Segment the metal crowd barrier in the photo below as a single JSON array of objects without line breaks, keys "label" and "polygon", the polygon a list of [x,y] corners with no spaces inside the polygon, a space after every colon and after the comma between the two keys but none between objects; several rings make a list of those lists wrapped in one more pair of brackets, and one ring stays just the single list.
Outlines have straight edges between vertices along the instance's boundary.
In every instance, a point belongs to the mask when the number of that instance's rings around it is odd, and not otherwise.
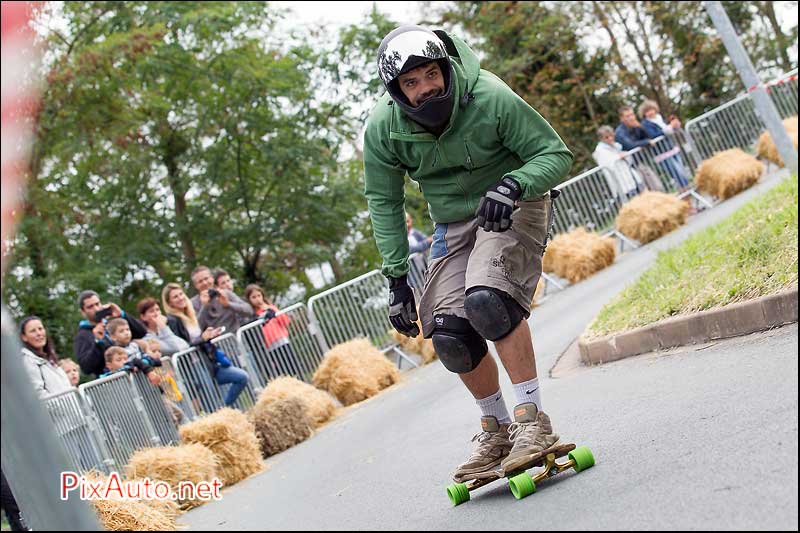
[{"label": "metal crowd barrier", "polygon": [[77,388],[68,391],[45,397],[42,401],[55,428],[55,433],[66,451],[73,470],[77,472],[86,472],[93,469],[108,474],[114,469],[114,462],[106,448],[104,439],[98,427],[98,423],[90,409],[88,409]]},{"label": "metal crowd barrier", "polygon": [[[283,325],[284,319],[272,326],[271,335],[272,343],[267,347],[264,329],[265,321],[261,319],[242,326],[237,333],[237,338],[241,346],[245,348],[251,372],[259,387],[265,387],[270,380],[280,376],[293,376],[307,383],[311,383],[314,374],[324,355],[320,345],[314,335],[314,324],[310,321],[305,303],[298,303],[279,311],[273,320],[278,320],[282,317],[288,318],[288,323]],[[286,328],[289,337],[279,334],[278,328]]]},{"label": "metal crowd barrier", "polygon": [[424,288],[426,272],[428,267],[429,257],[429,250],[424,250],[426,251],[415,253],[410,255],[408,261],[409,266],[408,281],[409,285],[414,292],[418,303],[420,299]]},{"label": "metal crowd barrier", "polygon": [[161,445],[160,439],[152,423],[143,401],[130,375],[126,372],[120,372],[79,386],[80,392],[96,415],[110,453],[118,468],[126,464],[134,451],[141,448]]},{"label": "metal crowd barrier", "polygon": [[[172,360],[181,390],[185,391],[185,395],[195,415],[209,414],[225,407],[224,399],[231,385],[227,384],[220,386],[212,375],[209,367],[208,356],[196,346],[173,355]],[[213,344],[218,344],[235,366],[247,371],[247,365],[242,363],[245,359],[245,353],[231,332],[211,340]],[[247,384],[237,398],[233,406],[243,411],[255,404],[256,396],[253,385],[252,372],[248,372],[249,379]]]},{"label": "metal crowd barrier", "polygon": [[710,208],[713,204],[694,190],[692,169],[697,167],[691,161],[681,143],[686,141],[680,131],[673,136],[656,138],[652,145],[633,149],[611,167],[596,167],[580,174],[557,187],[562,194],[558,197],[554,230],[554,234],[571,231],[579,227],[605,235],[613,235],[618,239],[623,250],[626,245],[634,248],[638,245],[616,229],[615,221],[623,205],[645,190],[675,194],[680,198],[689,197],[699,206]]},{"label": "metal crowd barrier", "polygon": [[[686,125],[687,136],[702,160],[712,156],[717,152],[733,148],[739,148],[754,153],[753,146],[766,127],[756,110],[752,98],[748,93],[688,121]],[[782,119],[798,114],[798,92],[797,74],[799,70],[795,69],[775,80],[765,85]]]},{"label": "metal crowd barrier", "polygon": [[169,445],[179,443],[180,439],[177,429],[178,422],[183,419],[183,413],[179,416],[175,415],[165,401],[167,399],[162,389],[164,382],[157,386],[152,384],[142,372],[138,372],[131,375],[132,380],[150,418],[150,422],[159,438],[161,445]]},{"label": "metal crowd barrier", "polygon": [[316,322],[319,328],[318,339],[323,352],[328,351],[329,347],[344,342],[360,337],[366,338],[385,353],[392,351],[397,354],[397,363],[400,368],[404,360],[414,367],[419,366],[401,351],[390,333],[392,327],[388,320],[387,307],[388,282],[379,270],[373,270],[354,279],[309,298],[308,307],[311,320]]},{"label": "metal crowd barrier", "polygon": [[161,388],[164,392],[165,398],[177,406],[185,418],[178,423],[181,424],[195,419],[196,417],[182,381],[177,378],[177,374],[170,355],[161,357],[162,367],[155,367],[155,371],[161,376],[162,380]]}]

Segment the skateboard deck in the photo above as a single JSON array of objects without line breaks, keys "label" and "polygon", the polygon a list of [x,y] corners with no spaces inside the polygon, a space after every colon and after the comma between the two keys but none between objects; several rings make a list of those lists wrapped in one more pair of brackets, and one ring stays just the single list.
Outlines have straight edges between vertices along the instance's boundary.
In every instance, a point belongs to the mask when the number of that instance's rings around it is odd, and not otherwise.
[{"label": "skateboard deck", "polygon": [[[447,487],[447,493],[454,507],[470,500],[470,492],[500,479],[508,477],[510,490],[517,499],[521,499],[535,492],[537,483],[546,478],[554,476],[570,468],[580,472],[594,465],[594,458],[588,447],[584,446],[578,447],[574,444],[557,444],[531,456],[512,472],[506,473],[500,468],[482,473],[479,478],[452,484]],[[533,477],[526,471],[538,467],[544,468]],[[556,461],[565,456],[569,458],[565,461]]]}]

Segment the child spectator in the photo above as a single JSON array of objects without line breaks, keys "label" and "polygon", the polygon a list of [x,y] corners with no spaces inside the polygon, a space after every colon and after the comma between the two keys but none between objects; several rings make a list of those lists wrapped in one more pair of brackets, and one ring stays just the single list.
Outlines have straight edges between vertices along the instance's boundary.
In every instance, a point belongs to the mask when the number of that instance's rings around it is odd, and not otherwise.
[{"label": "child spectator", "polygon": [[120,371],[124,371],[135,372],[142,371],[154,387],[160,385],[160,376],[154,372],[154,366],[161,366],[161,360],[152,360],[148,357],[130,357],[124,347],[116,346],[111,346],[106,350],[105,355],[106,366],[103,373],[99,377],[105,377]]},{"label": "child spectator", "polygon": [[148,346],[147,341],[140,339],[133,340],[131,331],[127,322],[123,319],[113,319],[108,322],[107,327],[109,337],[115,346],[123,347],[129,358],[136,358],[140,359],[144,357]]},{"label": "child spectator", "polygon": [[292,374],[301,378],[303,374],[300,368],[296,356],[290,344],[288,326],[291,320],[289,316],[285,314],[275,316],[279,310],[266,296],[262,288],[255,284],[251,284],[246,287],[244,294],[245,298],[253,308],[257,317],[265,319],[262,329],[268,354],[273,357]]},{"label": "child spectator", "polygon": [[70,382],[73,387],[77,387],[79,383],[80,379],[80,369],[78,364],[73,360],[69,358],[63,358],[59,360],[59,364],[66,374]]},{"label": "child spectator", "polygon": [[[172,373],[163,369],[159,373],[163,379],[159,388],[162,395],[162,399],[176,427],[185,421],[185,414],[169,395],[180,394]],[[154,338],[147,339],[149,356],[153,359],[160,361],[162,356],[160,342]],[[168,395],[168,389],[172,389],[170,393]]]}]

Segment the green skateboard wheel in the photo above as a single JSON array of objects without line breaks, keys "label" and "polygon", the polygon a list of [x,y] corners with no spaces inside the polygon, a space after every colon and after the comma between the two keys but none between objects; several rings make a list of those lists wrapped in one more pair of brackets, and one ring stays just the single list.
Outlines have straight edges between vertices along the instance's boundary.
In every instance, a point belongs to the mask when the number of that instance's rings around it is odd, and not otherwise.
[{"label": "green skateboard wheel", "polygon": [[581,446],[572,451],[568,455],[569,459],[575,461],[574,469],[576,472],[580,472],[589,468],[595,464],[595,460],[592,453],[589,448],[585,446]]},{"label": "green skateboard wheel", "polygon": [[532,478],[526,471],[509,479],[509,485],[512,493],[516,499],[521,499],[535,492],[536,488]]},{"label": "green skateboard wheel", "polygon": [[470,500],[470,496],[469,491],[465,483],[460,483],[458,484],[452,484],[447,487],[447,493],[450,500],[455,507]]}]

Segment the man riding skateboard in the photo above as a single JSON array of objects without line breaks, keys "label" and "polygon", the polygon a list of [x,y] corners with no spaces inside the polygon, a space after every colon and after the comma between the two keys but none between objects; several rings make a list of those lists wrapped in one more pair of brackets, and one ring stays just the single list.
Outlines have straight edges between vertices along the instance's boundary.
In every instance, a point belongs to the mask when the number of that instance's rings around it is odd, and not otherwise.
[{"label": "man riding skateboard", "polygon": [[[418,312],[425,338],[431,338],[439,358],[449,371],[457,373],[477,402],[482,414],[482,432],[473,437],[478,445],[466,462],[458,466],[453,478],[458,482],[484,477],[501,467],[507,473],[525,464],[529,456],[555,444],[559,439],[542,407],[531,335],[527,321],[530,304],[539,278],[551,211],[550,189],[564,181],[574,157],[550,125],[498,77],[482,69],[474,52],[459,38],[417,26],[402,26],[387,34],[378,50],[378,72],[387,90],[369,116],[364,142],[365,190],[377,245],[383,259],[382,273],[390,279],[389,320],[398,332],[413,337],[419,334],[416,301],[407,281],[409,251],[404,216],[404,183],[406,174],[419,183],[435,225],[428,269]],[[514,386],[516,404],[513,424],[500,391],[497,364],[488,354],[486,340],[494,341],[501,360]]]}]

